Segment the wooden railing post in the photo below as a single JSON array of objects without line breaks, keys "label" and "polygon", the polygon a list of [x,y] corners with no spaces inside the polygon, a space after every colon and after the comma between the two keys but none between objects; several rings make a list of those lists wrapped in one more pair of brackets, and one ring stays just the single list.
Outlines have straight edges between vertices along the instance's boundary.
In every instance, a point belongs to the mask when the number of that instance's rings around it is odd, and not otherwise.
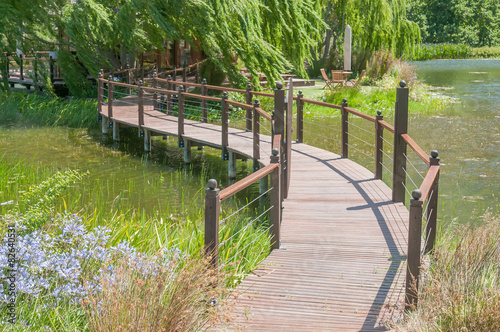
[{"label": "wooden railing post", "polygon": [[285,98],[285,92],[283,89],[283,84],[280,82],[276,82],[276,88],[274,91],[274,103],[273,120],[274,122],[273,135],[281,135],[280,148],[280,170],[282,178],[280,179],[280,183],[281,189],[280,198],[284,197],[285,190],[284,171],[284,161],[286,157],[286,150],[284,144],[285,122],[284,124]]},{"label": "wooden railing post", "polygon": [[195,83],[199,84],[199,62],[200,61],[196,60],[196,68],[195,79]]},{"label": "wooden railing post", "polygon": [[341,142],[342,146],[341,151],[341,157],[344,158],[348,158],[348,113],[346,109],[344,108],[348,107],[348,103],[346,98],[343,98],[343,101],[341,105]]},{"label": "wooden railing post", "polygon": [[[247,109],[246,112],[246,130],[248,131],[252,131],[252,111],[251,109]],[[247,86],[245,94],[246,96],[246,102],[248,105],[252,105],[253,96],[252,91],[252,85],[249,83]]]},{"label": "wooden railing post", "polygon": [[225,102],[228,98],[228,94],[224,91],[222,96],[221,103],[222,117],[221,121],[222,133],[222,160],[229,160],[229,154],[227,148],[229,146],[228,139],[228,113],[229,103]]},{"label": "wooden railing post", "polygon": [[109,75],[108,80],[108,117],[109,125],[110,129],[112,126],[112,122],[111,120],[113,115],[112,111],[113,106],[114,90],[113,79],[112,75]]},{"label": "wooden railing post", "polygon": [[303,99],[303,95],[302,91],[299,90],[297,97],[296,103],[297,107],[297,127],[296,142],[299,143],[303,143],[303,109],[304,103],[302,99]]},{"label": "wooden railing post", "polygon": [[[158,110],[158,95],[156,91],[154,91],[153,96],[153,110]],[[157,78],[157,74],[156,67],[153,71],[153,75],[152,84],[153,88],[158,88]]]},{"label": "wooden railing post", "polygon": [[176,66],[173,66],[173,81],[176,81],[177,77],[176,78],[177,69],[176,71]]},{"label": "wooden railing post", "polygon": [[145,133],[142,127],[144,124],[144,99],[143,97],[144,91],[142,87],[143,85],[143,81],[139,79],[138,90],[138,113],[139,133],[139,137],[145,137]]},{"label": "wooden railing post", "polygon": [[[171,94],[167,94],[167,98],[166,113],[168,115],[170,115],[172,110],[172,96]],[[172,90],[172,85],[170,82],[172,79],[173,78],[169,75],[168,74],[167,81],[167,90]]]},{"label": "wooden railing post", "polygon": [[405,299],[405,310],[411,310],[416,308],[418,301],[418,292],[421,257],[421,238],[422,216],[422,210],[423,202],[421,198],[422,194],[419,188],[412,191],[412,199],[410,199],[409,229],[408,238],[407,265]]},{"label": "wooden railing post", "polygon": [[182,85],[181,84],[178,88],[178,147],[184,147],[184,141],[183,137],[184,133],[184,101],[185,97],[183,93],[182,93],[184,89]]},{"label": "wooden railing post", "polygon": [[[201,103],[202,111],[202,121],[203,123],[207,123],[207,100],[203,99]],[[207,86],[206,88],[207,82],[207,81],[204,77],[202,80],[201,87],[201,94],[206,97],[208,90]]]},{"label": "wooden railing post", "polygon": [[375,136],[376,134],[375,141],[375,175],[374,173],[376,179],[382,179],[383,163],[383,127],[380,123],[383,119],[382,111],[378,110],[377,113],[375,125]]},{"label": "wooden railing post", "polygon": [[405,184],[406,178],[405,174],[406,170],[406,159],[407,145],[401,135],[407,133],[408,121],[408,96],[409,92],[405,82],[401,80],[400,85],[397,89],[395,111],[394,130],[394,144],[393,167],[393,175],[392,198],[394,202],[405,202]]},{"label": "wooden railing post", "polygon": [[182,74],[183,78],[183,82],[187,82],[187,78],[186,67],[184,67],[183,70]]},{"label": "wooden railing post", "polygon": [[277,168],[273,170],[270,174],[270,183],[271,187],[270,198],[271,211],[270,209],[271,237],[272,244],[271,247],[273,249],[279,249],[281,239],[280,235],[281,217],[281,212],[282,198],[281,194],[282,190],[281,182],[282,174],[280,163],[280,158],[278,149],[272,149],[271,164],[278,164]]},{"label": "wooden railing post", "polygon": [[[49,74],[51,84],[55,83],[54,82],[54,61],[55,61],[52,56],[52,54],[50,54],[49,57],[49,66],[50,76]],[[101,68],[101,73],[103,72]]]},{"label": "wooden railing post", "polygon": [[[427,210],[426,223],[425,253],[431,253],[434,248],[436,238],[437,222],[438,196],[439,178],[439,174],[438,172],[434,183],[431,187],[430,192],[430,197],[428,200]],[[430,163],[431,167],[433,165],[437,166],[440,162],[440,158],[438,156],[438,151],[434,150],[431,152]]]},{"label": "wooden railing post", "polygon": [[20,80],[24,80],[24,73],[23,58],[23,54],[18,52],[18,54],[20,61]]},{"label": "wooden railing post", "polygon": [[8,51],[6,54],[6,70],[7,80],[8,80],[10,76],[10,71],[9,73],[10,67],[9,69],[10,64],[10,60],[9,59],[10,54]]},{"label": "wooden railing post", "polygon": [[285,199],[287,198],[290,184],[292,164],[292,149],[293,115],[293,102],[294,104],[293,95],[293,87],[292,78],[289,79],[287,86],[287,91],[285,103],[286,107],[286,123],[285,130],[286,134],[285,139],[285,147],[286,149],[285,154],[286,158],[285,160],[284,177],[285,183],[284,185],[285,189],[284,194],[282,198]]},{"label": "wooden railing post", "polygon": [[214,268],[218,268],[219,230],[219,221],[221,201],[219,195],[221,190],[217,188],[217,181],[211,178],[208,182],[208,187],[205,191],[206,196],[205,197],[205,253],[210,259],[210,263]]},{"label": "wooden railing post", "polygon": [[[126,62],[126,70],[127,68],[126,77],[126,82],[127,84],[131,84],[131,75],[129,59],[127,57]],[[130,95],[131,95],[131,88],[129,87],[127,87],[127,94]]]},{"label": "wooden railing post", "polygon": [[103,81],[102,83],[103,75],[103,70],[101,69],[98,75],[98,91],[97,89],[98,95],[98,112],[97,117],[98,115],[98,121],[102,121],[102,113],[103,93]]},{"label": "wooden railing post", "polygon": [[259,165],[258,161],[260,158],[260,124],[260,115],[258,111],[256,109],[260,107],[259,99],[255,99],[255,101],[253,105],[253,168],[254,172],[259,169]]},{"label": "wooden railing post", "polygon": [[34,75],[34,85],[35,89],[37,89],[39,88],[38,75],[38,61],[39,55],[40,54],[36,53],[34,55],[33,65]]}]

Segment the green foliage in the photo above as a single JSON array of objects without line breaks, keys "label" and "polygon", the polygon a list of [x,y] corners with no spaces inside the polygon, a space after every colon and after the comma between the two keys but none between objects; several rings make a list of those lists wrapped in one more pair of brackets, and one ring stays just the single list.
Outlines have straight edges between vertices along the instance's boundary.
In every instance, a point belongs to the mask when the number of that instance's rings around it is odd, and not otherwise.
[{"label": "green foliage", "polygon": [[23,215],[24,226],[27,228],[27,232],[34,231],[47,223],[47,219],[52,215],[57,201],[63,192],[71,185],[81,180],[86,174],[81,174],[77,171],[69,170],[63,173],[59,172],[52,176],[48,179],[35,186],[31,186],[21,197],[18,203],[18,209]]},{"label": "green foliage", "polygon": [[406,1],[402,0],[393,1],[381,0],[353,0],[348,3],[346,11],[347,15],[346,20],[352,26],[353,44],[353,52],[355,60],[352,65],[358,70],[364,67],[374,51],[378,51],[384,48],[394,53],[398,57],[404,54],[415,52],[420,42],[420,31],[417,25],[406,18]]},{"label": "green foliage", "polygon": [[486,47],[474,48],[472,51],[472,57],[475,58],[493,58],[500,59],[500,46],[496,47]]},{"label": "green foliage", "polygon": [[417,52],[415,53],[404,56],[404,60],[421,60],[444,59],[464,59],[469,58],[473,56],[473,51],[471,47],[464,44],[423,44]]},{"label": "green foliage", "polygon": [[[0,24],[8,27],[0,32],[0,40],[5,41],[0,47],[0,51],[14,51],[20,41],[20,49],[27,50],[33,48],[41,50],[52,49],[59,43],[75,51],[76,55],[68,51],[60,51],[59,59],[63,64],[63,76],[69,80],[71,93],[77,93],[78,89],[88,90],[82,78],[86,74],[97,75],[100,68],[113,69],[124,65],[127,52],[136,60],[141,52],[154,49],[164,49],[166,41],[185,40],[193,45],[194,40],[198,40],[204,53],[213,60],[216,66],[226,72],[231,80],[243,84],[244,79],[233,65],[235,55],[239,57],[252,74],[263,72],[273,82],[287,67],[292,67],[300,74],[306,75],[302,64],[310,57],[310,49],[320,39],[322,22],[319,16],[319,0],[293,0],[200,0],[190,1],[168,0],[122,0],[118,1],[88,0],[79,1],[61,0],[53,1],[37,0],[36,5],[30,0],[20,0],[15,2],[3,2],[0,8]],[[16,18],[16,25],[10,22],[11,16]],[[63,37],[62,31],[69,39]]]},{"label": "green foliage", "polygon": [[219,86],[223,83],[226,78],[226,76],[224,72],[218,68],[214,62],[214,61],[211,60],[209,58],[206,62],[205,60],[200,67],[200,76],[206,79],[208,85],[219,85]]},{"label": "green foliage", "polygon": [[423,41],[427,43],[454,43],[458,44],[462,43],[471,46],[492,46],[497,45],[500,41],[500,3],[496,0],[408,0],[409,8],[408,17],[412,20],[418,23],[422,30]]}]

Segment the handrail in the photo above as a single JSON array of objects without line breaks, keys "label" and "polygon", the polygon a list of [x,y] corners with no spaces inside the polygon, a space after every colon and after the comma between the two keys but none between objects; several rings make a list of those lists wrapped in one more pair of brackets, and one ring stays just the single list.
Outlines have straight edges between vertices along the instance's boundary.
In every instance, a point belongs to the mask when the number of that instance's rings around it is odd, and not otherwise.
[{"label": "handrail", "polygon": [[233,88],[225,87],[210,85],[205,85],[205,87],[209,89],[222,91],[233,92],[244,93],[247,91],[245,90],[237,89]]},{"label": "handrail", "polygon": [[378,123],[383,127],[388,130],[392,133],[394,133],[395,129],[393,125],[390,124],[383,120],[378,121]]},{"label": "handrail", "polygon": [[402,134],[401,136],[403,139],[419,157],[427,166],[430,166],[430,163],[428,155],[425,152],[408,134]]},{"label": "handrail", "polygon": [[178,81],[170,80],[166,79],[156,78],[157,81],[169,83],[173,85],[193,86],[197,87],[201,87],[201,84],[194,83],[188,82]]},{"label": "handrail", "polygon": [[[101,80],[106,83],[118,86],[130,88],[139,89],[139,87],[140,86],[136,85],[125,83],[111,81],[104,79],[100,78],[99,80]],[[142,88],[144,88],[143,86]]]},{"label": "handrail", "polygon": [[229,100],[228,98],[227,102],[232,105],[238,107],[246,109],[253,109],[253,105],[251,105],[235,101]]},{"label": "handrail", "polygon": [[301,98],[302,103],[303,102],[312,104],[325,107],[339,109],[340,111],[341,107],[338,105],[332,104],[320,101],[313,100],[309,99]]},{"label": "handrail", "polygon": [[345,110],[352,114],[369,121],[372,122],[376,122],[376,118],[372,116],[365,114],[351,108],[347,107],[345,107]]},{"label": "handrail", "polygon": [[272,149],[278,149],[279,152],[281,148],[281,136],[283,135],[277,134],[273,136]]},{"label": "handrail", "polygon": [[259,107],[258,107],[254,109],[256,110],[256,111],[265,118],[270,121],[272,121],[272,116],[261,108]]},{"label": "handrail", "polygon": [[238,192],[248,187],[268,175],[280,165],[276,163],[274,164],[269,164],[266,166],[251,174],[239,181],[224,189],[220,191],[220,200],[223,201],[229,198]]},{"label": "handrail", "polygon": [[440,167],[439,165],[431,165],[420,187],[421,195],[422,193],[421,199],[423,203],[425,203],[433,186],[434,186],[439,173]]},{"label": "handrail", "polygon": [[[164,89],[158,88],[149,87],[141,86],[141,89],[149,91],[158,93],[163,94],[177,95],[178,93],[178,91]],[[137,89],[137,86],[136,87]]]},{"label": "handrail", "polygon": [[214,97],[210,96],[206,96],[195,94],[182,92],[182,95],[189,97],[191,97],[203,100],[217,101],[220,102],[221,100],[221,98]]}]

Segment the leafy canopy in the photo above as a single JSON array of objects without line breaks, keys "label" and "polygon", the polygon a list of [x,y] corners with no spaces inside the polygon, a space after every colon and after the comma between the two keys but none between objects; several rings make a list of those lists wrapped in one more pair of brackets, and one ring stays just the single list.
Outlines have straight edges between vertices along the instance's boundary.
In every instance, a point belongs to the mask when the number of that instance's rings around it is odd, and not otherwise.
[{"label": "leafy canopy", "polygon": [[164,49],[167,40],[199,41],[203,51],[228,73],[231,80],[242,83],[243,79],[234,68],[235,55],[242,60],[251,72],[264,72],[269,78],[277,78],[286,68],[292,68],[304,76],[303,62],[310,57],[310,49],[321,37],[323,25],[319,15],[319,0],[106,0],[5,0],[0,3],[0,22],[3,28],[0,32],[1,51],[12,51],[19,47],[25,51],[32,49],[42,50],[55,49],[57,44],[64,44],[62,55],[73,61],[64,61],[63,71],[78,73],[76,56],[67,50],[76,51],[78,60],[91,75],[97,74],[100,68],[113,69],[121,66],[126,51],[136,58],[141,52],[154,49]]}]

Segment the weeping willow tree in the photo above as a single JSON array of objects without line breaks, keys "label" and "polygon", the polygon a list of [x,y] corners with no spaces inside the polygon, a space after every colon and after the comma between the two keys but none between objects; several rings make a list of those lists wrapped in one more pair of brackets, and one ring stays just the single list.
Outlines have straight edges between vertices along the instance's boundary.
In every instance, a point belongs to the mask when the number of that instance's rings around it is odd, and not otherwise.
[{"label": "weeping willow tree", "polygon": [[113,69],[123,65],[123,54],[128,53],[137,58],[141,52],[156,49],[163,49],[166,41],[185,40],[189,42],[198,41],[207,56],[215,61],[216,65],[225,71],[233,81],[242,83],[243,79],[233,66],[235,56],[242,60],[251,73],[263,72],[271,79],[277,79],[282,71],[292,68],[300,74],[305,75],[303,64],[310,56],[310,49],[322,37],[323,23],[319,15],[320,9],[319,0],[101,0],[7,0],[0,4],[0,21],[9,27],[0,31],[1,51],[12,51],[19,47],[25,51],[32,48],[41,49],[53,49],[60,44],[58,56],[63,67],[63,73],[78,73],[83,70],[93,75],[97,74],[100,68]]},{"label": "weeping willow tree", "polygon": [[343,51],[343,35],[345,27],[348,23],[352,29],[353,53],[355,57],[354,66],[358,69],[365,66],[367,61],[374,52],[383,48],[394,53],[398,56],[415,52],[420,43],[420,30],[417,24],[407,19],[406,6],[406,0],[328,0],[323,3],[323,17],[328,27],[325,40],[319,47],[323,52],[323,63],[329,58],[329,67],[335,67],[339,65]]}]

